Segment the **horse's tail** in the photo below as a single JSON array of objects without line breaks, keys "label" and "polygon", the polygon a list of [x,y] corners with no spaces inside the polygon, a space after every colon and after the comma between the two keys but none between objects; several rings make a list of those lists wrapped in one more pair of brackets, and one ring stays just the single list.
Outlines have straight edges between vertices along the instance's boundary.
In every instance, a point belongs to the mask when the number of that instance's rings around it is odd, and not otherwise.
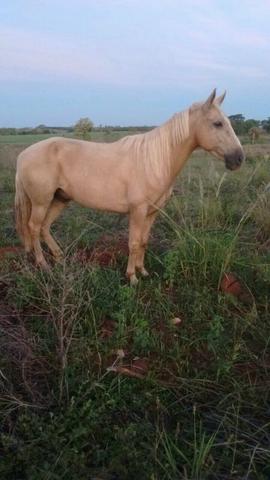
[{"label": "horse's tail", "polygon": [[28,224],[30,219],[31,213],[31,202],[25,191],[23,184],[20,178],[18,172],[16,175],[16,185],[15,204],[15,208],[16,228],[19,235],[27,251],[31,251],[31,237],[29,228]]}]

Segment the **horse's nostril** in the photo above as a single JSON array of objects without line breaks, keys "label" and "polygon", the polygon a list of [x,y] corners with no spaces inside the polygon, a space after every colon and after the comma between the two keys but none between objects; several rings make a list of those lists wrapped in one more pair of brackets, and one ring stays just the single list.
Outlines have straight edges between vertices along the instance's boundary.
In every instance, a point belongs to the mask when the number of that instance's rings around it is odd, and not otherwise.
[{"label": "horse's nostril", "polygon": [[239,165],[241,165],[242,161],[243,163],[244,158],[244,154],[241,152],[238,156],[236,160],[236,164]]},{"label": "horse's nostril", "polygon": [[245,158],[244,154],[241,150],[239,151],[240,150],[236,151],[231,154],[224,155],[226,167],[231,170],[234,170],[240,167],[242,163]]}]

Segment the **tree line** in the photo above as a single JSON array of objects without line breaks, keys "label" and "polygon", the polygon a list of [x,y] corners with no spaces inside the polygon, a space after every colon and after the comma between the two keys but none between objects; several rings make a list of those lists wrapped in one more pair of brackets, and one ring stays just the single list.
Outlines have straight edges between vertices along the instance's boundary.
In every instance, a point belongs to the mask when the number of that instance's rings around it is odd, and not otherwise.
[{"label": "tree line", "polygon": [[263,130],[268,133],[270,133],[270,117],[267,118],[269,119],[261,120],[261,121],[253,119],[245,119],[245,117],[241,114],[230,115],[229,118],[230,120],[235,132],[237,135],[241,135],[248,134],[251,128],[259,128]]},{"label": "tree line", "polygon": [[[119,126],[103,125],[95,126],[89,117],[85,117],[78,120],[78,121],[75,125],[66,127],[56,126],[52,127],[41,124],[33,128],[12,128],[6,127],[0,128],[0,135],[12,135],[41,134],[54,134],[73,133],[77,136],[85,138],[90,137],[92,131],[101,131],[107,133],[118,131],[141,132],[145,132],[154,128],[156,126],[137,125],[139,126]],[[249,133],[250,129],[255,128],[259,128],[263,131],[270,133],[270,117],[264,120],[247,119],[241,114],[235,114],[228,117],[237,135],[244,135]]]},{"label": "tree line", "polygon": [[66,132],[72,132],[74,127],[64,127],[58,126],[52,127],[44,125],[39,125],[35,127],[33,127],[13,128],[9,127],[0,127],[0,134],[3,135],[17,135],[38,134],[54,134]]}]

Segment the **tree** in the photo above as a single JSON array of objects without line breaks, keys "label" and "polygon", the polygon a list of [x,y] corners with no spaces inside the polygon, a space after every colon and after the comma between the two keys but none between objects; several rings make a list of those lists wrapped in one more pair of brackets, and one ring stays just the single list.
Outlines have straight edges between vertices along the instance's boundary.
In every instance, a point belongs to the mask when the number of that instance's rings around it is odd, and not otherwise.
[{"label": "tree", "polygon": [[247,133],[251,130],[249,129],[255,128],[259,128],[260,124],[260,121],[253,119],[247,119],[245,122],[245,126],[244,124],[245,129],[245,133]]},{"label": "tree", "polygon": [[248,134],[250,130],[254,127],[259,128],[261,122],[257,120],[253,119],[245,119],[245,117],[241,114],[237,114],[229,116],[232,126],[234,130],[237,135],[243,135]]},{"label": "tree", "polygon": [[236,134],[239,135],[245,133],[245,117],[241,114],[237,114],[229,116],[229,118],[231,122],[231,124]]},{"label": "tree", "polygon": [[240,122],[244,122],[245,120],[245,116],[244,118],[243,114],[236,114],[229,116],[229,118],[231,121]]},{"label": "tree", "polygon": [[93,122],[87,117],[83,118],[82,118],[75,124],[74,129],[74,131],[76,135],[85,139],[88,138],[90,138],[90,132],[92,131],[93,127]]},{"label": "tree", "polygon": [[263,128],[266,132],[270,133],[270,118],[269,116],[267,120],[263,120],[261,123],[261,124]]}]

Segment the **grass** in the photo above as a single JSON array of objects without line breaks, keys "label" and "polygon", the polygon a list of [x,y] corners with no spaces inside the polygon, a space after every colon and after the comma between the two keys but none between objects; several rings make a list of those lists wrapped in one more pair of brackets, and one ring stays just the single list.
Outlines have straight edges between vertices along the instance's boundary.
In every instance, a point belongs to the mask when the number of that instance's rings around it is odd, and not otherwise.
[{"label": "grass", "polygon": [[[48,138],[55,137],[55,136],[74,137],[74,134],[70,133],[65,133],[63,134],[60,133],[56,134],[27,134],[23,135],[23,134],[8,135],[0,134],[0,144],[17,145],[24,145],[26,146]],[[91,132],[91,136],[90,137],[92,141],[110,142],[117,140],[122,137],[130,134],[131,133],[128,129],[127,131],[122,130],[120,131],[95,131]]]},{"label": "grass", "polygon": [[[127,220],[119,216],[87,210],[75,205],[67,209],[53,230],[66,252],[65,260],[47,273],[40,272],[22,255],[11,253],[1,256],[0,265],[1,296],[0,301],[0,414],[1,418],[0,467],[1,478],[8,480],[100,479],[105,480],[248,479],[266,480],[270,478],[269,351],[269,319],[270,255],[268,246],[269,222],[266,210],[269,200],[265,187],[270,180],[266,157],[250,158],[239,172],[226,173],[223,166],[198,151],[188,163],[178,181],[175,195],[155,223],[146,262],[152,277],[141,281],[136,289],[128,287],[124,274],[126,264],[125,247]],[[0,166],[1,205],[0,248],[19,245],[13,222],[14,171]],[[235,272],[243,285],[246,294],[240,298],[225,294],[219,288],[224,272]],[[176,317],[181,320],[176,325],[171,321]]]},{"label": "grass", "polygon": [[28,134],[24,135],[20,134],[12,135],[14,134],[1,134],[0,137],[0,144],[17,145],[15,144],[28,145],[54,136],[56,135],[48,134]]},{"label": "grass", "polygon": [[[15,145],[24,145],[26,146],[39,141],[55,136],[74,137],[74,133],[70,133],[64,132],[65,133],[49,134],[10,134],[8,135],[4,134],[0,134],[0,144]],[[127,135],[141,132],[136,132],[127,128],[127,130],[113,130],[95,131],[91,132],[90,137],[92,141],[103,142],[110,142],[115,141]],[[259,138],[257,144],[269,144],[269,135],[265,134]],[[251,144],[250,138],[246,135],[242,135],[241,140],[242,144]]]}]

